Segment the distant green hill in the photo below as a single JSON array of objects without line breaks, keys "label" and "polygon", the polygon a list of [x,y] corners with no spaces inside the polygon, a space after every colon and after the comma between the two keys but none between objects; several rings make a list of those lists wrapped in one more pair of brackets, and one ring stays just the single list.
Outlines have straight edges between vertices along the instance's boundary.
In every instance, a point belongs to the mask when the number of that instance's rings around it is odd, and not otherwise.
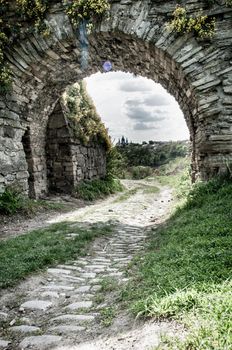
[{"label": "distant green hill", "polygon": [[190,141],[179,141],[163,142],[154,141],[144,142],[140,144],[138,143],[128,142],[123,136],[118,142],[116,146],[117,151],[120,153],[129,167],[134,166],[141,166],[156,167],[165,164],[174,159],[178,157],[184,157],[190,154]]}]

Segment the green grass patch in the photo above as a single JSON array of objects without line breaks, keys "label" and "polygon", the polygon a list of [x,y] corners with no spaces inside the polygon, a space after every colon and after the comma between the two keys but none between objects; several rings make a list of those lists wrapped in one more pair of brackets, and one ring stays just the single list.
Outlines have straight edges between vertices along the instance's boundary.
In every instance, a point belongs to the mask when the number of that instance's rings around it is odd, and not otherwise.
[{"label": "green grass patch", "polygon": [[176,158],[175,160],[171,161],[167,164],[162,166],[157,170],[157,174],[156,178],[162,186],[169,186],[173,188],[173,193],[176,199],[180,201],[185,201],[188,194],[192,188],[191,178],[190,173],[191,173],[190,166],[190,160],[189,156],[184,158]]},{"label": "green grass patch", "polygon": [[104,198],[105,196],[119,192],[123,190],[123,187],[119,180],[113,177],[109,176],[104,179],[98,179],[90,181],[86,181],[82,182],[79,186],[76,187],[75,192],[75,193],[77,197],[88,201],[92,201],[100,198]]},{"label": "green grass patch", "polygon": [[[89,242],[98,236],[108,234],[113,230],[107,225],[96,226],[86,229],[73,226],[70,223],[64,222],[62,223],[52,225],[47,228],[33,231],[25,235],[4,241],[0,241],[0,288],[5,288],[13,285],[33,272],[38,271],[48,266],[54,265],[59,263],[63,263],[84,254]],[[67,239],[67,233],[78,233],[78,236],[71,239]]]},{"label": "green grass patch", "polygon": [[42,200],[36,200],[30,199],[26,197],[21,194],[16,190],[12,188],[7,188],[0,196],[0,215],[6,215],[11,216],[18,213],[29,216],[32,215],[41,210],[47,209],[52,210],[59,210],[64,209],[68,208],[64,204],[60,203],[52,203],[48,201]]},{"label": "green grass patch", "polygon": [[165,225],[153,231],[150,247],[145,255],[136,257],[129,271],[134,281],[122,291],[122,299],[130,304],[131,309],[136,314],[158,318],[170,318],[179,320],[187,326],[188,334],[184,340],[168,339],[159,349],[212,350],[228,350],[232,348],[232,284],[231,280],[232,264],[232,185],[231,180],[214,179],[207,184],[198,184],[190,192],[185,205],[177,209]]},{"label": "green grass patch", "polygon": [[115,319],[116,311],[114,307],[113,307],[107,307],[100,310],[100,312],[101,325],[105,326],[103,327],[109,327],[113,322],[114,317]]},{"label": "green grass patch", "polygon": [[118,282],[115,278],[111,277],[106,277],[101,280],[101,290],[99,290],[103,293],[110,292],[116,290],[118,287]]},{"label": "green grass patch", "polygon": [[131,196],[135,195],[138,191],[139,189],[140,191],[141,187],[135,187],[135,188],[125,191],[124,193],[114,200],[114,203],[117,203],[125,201],[131,197]]},{"label": "green grass patch", "polygon": [[147,185],[145,187],[144,185],[143,192],[145,194],[151,194],[158,193],[160,190],[157,186]]}]

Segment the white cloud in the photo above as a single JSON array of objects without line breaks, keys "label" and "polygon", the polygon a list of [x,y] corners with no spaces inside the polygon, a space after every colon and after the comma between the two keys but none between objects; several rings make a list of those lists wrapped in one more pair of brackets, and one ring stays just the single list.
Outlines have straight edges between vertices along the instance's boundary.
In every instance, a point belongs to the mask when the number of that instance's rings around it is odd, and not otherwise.
[{"label": "white cloud", "polygon": [[158,129],[156,128],[158,127],[153,124],[149,123],[148,124],[144,122],[138,122],[140,123],[136,123],[134,126],[134,130],[138,130],[142,131],[140,130],[146,131],[144,130]]},{"label": "white cloud", "polygon": [[131,74],[131,78],[126,81],[122,82],[120,86],[120,90],[126,92],[138,92],[142,93],[150,91],[152,91],[152,85],[149,80],[144,78],[139,77],[133,77]]},{"label": "white cloud", "polygon": [[159,94],[154,94],[147,96],[144,100],[144,104],[146,104],[148,106],[165,106],[170,105],[171,101],[171,98],[170,100],[169,95],[162,95],[161,93]]},{"label": "white cloud", "polygon": [[175,99],[170,95],[166,91],[161,85],[142,77],[135,77],[129,73],[117,72],[103,73],[98,73],[86,79],[87,83],[87,89],[91,96],[102,119],[114,140],[124,135],[130,140],[138,142],[152,140],[168,140],[189,139],[189,133],[182,113]]}]

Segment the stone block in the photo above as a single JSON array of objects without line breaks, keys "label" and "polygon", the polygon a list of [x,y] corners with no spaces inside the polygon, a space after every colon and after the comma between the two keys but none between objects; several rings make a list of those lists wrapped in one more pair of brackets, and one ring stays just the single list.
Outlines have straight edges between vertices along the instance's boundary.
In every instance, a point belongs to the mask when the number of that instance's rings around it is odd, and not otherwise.
[{"label": "stone block", "polygon": [[68,305],[67,308],[71,310],[86,309],[91,308],[93,304],[93,302],[91,301],[83,301],[74,303]]},{"label": "stone block", "polygon": [[19,333],[36,333],[40,331],[40,328],[38,327],[26,325],[19,325],[21,326],[16,326],[10,327],[10,331],[12,332]]},{"label": "stone block", "polygon": [[0,349],[7,349],[9,344],[10,344],[10,342],[6,340],[0,339]]},{"label": "stone block", "polygon": [[58,345],[62,338],[63,337],[51,335],[42,335],[40,336],[35,336],[27,337],[20,342],[19,347],[22,350],[27,349],[31,349],[31,348],[39,350],[45,349],[49,349],[52,346]]},{"label": "stone block", "polygon": [[52,302],[48,301],[40,300],[31,300],[22,304],[20,308],[22,309],[37,310],[45,311],[52,306]]},{"label": "stone block", "polygon": [[223,87],[224,92],[227,94],[232,94],[232,85],[228,86]]},{"label": "stone block", "polygon": [[26,179],[30,176],[29,175],[28,171],[20,171],[16,173],[16,179],[20,179],[18,180],[22,179]]}]

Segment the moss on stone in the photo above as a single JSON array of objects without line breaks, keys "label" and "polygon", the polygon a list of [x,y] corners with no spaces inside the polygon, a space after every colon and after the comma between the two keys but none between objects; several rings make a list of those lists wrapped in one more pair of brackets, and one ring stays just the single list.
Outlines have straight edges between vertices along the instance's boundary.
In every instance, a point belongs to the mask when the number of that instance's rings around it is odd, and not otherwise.
[{"label": "moss on stone", "polygon": [[[6,47],[10,46],[13,42],[23,35],[32,30],[42,33],[46,36],[49,35],[49,28],[44,20],[49,9],[54,4],[64,2],[60,0],[0,0],[0,93],[8,91],[11,84],[11,72],[6,63],[5,51]],[[73,1],[65,0],[63,5],[67,7],[66,12],[69,16],[72,23],[77,25],[80,20],[97,18],[103,14],[109,7],[108,0],[71,0]],[[11,19],[9,13],[14,13],[15,15]]]},{"label": "moss on stone", "polygon": [[66,13],[70,16],[71,20],[74,25],[78,25],[80,21],[87,20],[89,20],[93,18],[96,18],[103,15],[110,7],[108,0],[72,0],[74,1],[65,0],[68,5]]},{"label": "moss on stone", "polygon": [[171,22],[169,22],[168,27],[169,29],[174,31],[180,34],[190,33],[190,32],[194,33],[195,36],[202,38],[212,38],[215,32],[216,19],[208,16],[201,13],[197,16],[188,16],[186,8],[179,6],[178,5],[173,13],[173,18]]},{"label": "moss on stone", "polygon": [[107,131],[98,114],[92,100],[88,94],[86,89],[86,85],[83,81],[68,87],[65,92],[63,96],[61,101],[65,114],[68,119],[70,128],[71,128],[74,137],[79,139],[85,145],[86,145],[92,142],[97,142],[104,145],[108,151],[111,147],[111,141]]}]

